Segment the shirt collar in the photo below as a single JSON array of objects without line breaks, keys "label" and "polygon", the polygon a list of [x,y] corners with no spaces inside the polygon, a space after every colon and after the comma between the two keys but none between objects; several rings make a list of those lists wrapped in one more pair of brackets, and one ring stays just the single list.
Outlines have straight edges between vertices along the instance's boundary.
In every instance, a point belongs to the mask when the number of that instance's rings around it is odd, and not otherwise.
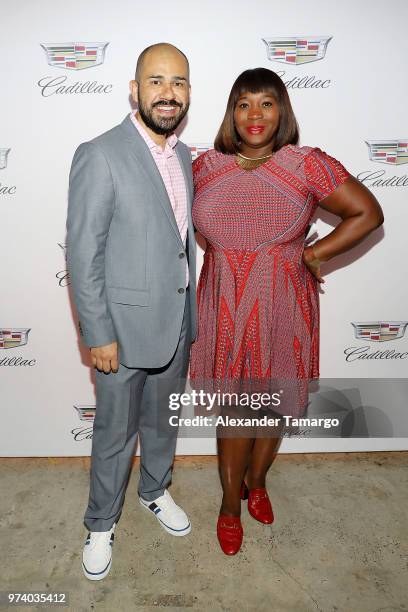
[{"label": "shirt collar", "polygon": [[[138,121],[134,112],[131,112],[129,116],[132,122],[146,143],[149,149],[157,149],[162,152],[164,151],[160,146],[156,144],[141,123]],[[173,133],[166,138],[166,145],[164,150],[170,152],[169,149],[173,150],[177,143],[179,138]]]}]

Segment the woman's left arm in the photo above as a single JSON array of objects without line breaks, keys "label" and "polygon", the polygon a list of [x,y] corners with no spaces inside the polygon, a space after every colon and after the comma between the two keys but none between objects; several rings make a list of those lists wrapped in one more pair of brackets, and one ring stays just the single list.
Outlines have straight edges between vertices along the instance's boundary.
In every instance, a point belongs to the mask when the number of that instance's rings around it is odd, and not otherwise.
[{"label": "woman's left arm", "polygon": [[312,245],[305,248],[303,255],[303,261],[319,282],[324,282],[320,270],[321,263],[325,262],[355,246],[383,223],[384,219],[381,207],[376,199],[370,191],[354,177],[349,176],[337,189],[318,203],[321,207],[338,216],[342,219],[338,226],[329,234]]}]

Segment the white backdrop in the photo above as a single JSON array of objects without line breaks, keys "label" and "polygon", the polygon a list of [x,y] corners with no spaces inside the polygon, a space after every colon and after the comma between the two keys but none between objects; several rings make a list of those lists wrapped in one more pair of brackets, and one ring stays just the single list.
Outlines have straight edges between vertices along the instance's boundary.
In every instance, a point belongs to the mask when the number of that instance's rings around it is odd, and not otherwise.
[{"label": "white backdrop", "polygon": [[[192,103],[182,140],[192,146],[210,146],[222,118],[231,85],[238,74],[247,68],[261,66],[277,71],[286,82],[301,129],[301,144],[318,146],[343,162],[346,168],[371,188],[384,208],[385,224],[362,246],[329,264],[321,304],[321,376],[336,378],[406,378],[408,341],[400,324],[408,319],[407,285],[402,263],[406,257],[407,146],[406,101],[408,95],[406,76],[408,4],[403,0],[344,0],[340,4],[323,0],[297,0],[209,1],[202,3],[157,0],[154,4],[132,0],[51,1],[1,0],[2,34],[0,42],[2,62],[0,132],[0,201],[3,223],[1,242],[0,361],[1,415],[0,454],[4,456],[88,455],[90,451],[92,422],[81,420],[75,406],[94,406],[94,391],[85,350],[80,348],[68,293],[64,250],[68,173],[75,147],[120,122],[129,111],[128,81],[133,77],[137,56],[147,45],[161,41],[172,42],[187,54],[191,62]],[[284,440],[280,452],[394,449],[407,448],[407,439],[292,439]],[[51,64],[43,46],[78,45],[77,58],[95,43],[108,43],[99,64],[80,69],[78,63],[62,67],[67,50],[57,51]],[[298,63],[300,55],[283,55],[284,62],[268,59],[265,38],[273,49],[280,40],[307,41],[313,62]],[[178,440],[179,454],[208,454],[215,453],[213,439]],[[352,322],[374,323],[370,338],[356,337]],[[317,223],[319,236],[328,232],[336,220],[325,214]],[[388,341],[378,342],[375,325],[392,323]],[[331,37],[324,53],[322,37]]]}]

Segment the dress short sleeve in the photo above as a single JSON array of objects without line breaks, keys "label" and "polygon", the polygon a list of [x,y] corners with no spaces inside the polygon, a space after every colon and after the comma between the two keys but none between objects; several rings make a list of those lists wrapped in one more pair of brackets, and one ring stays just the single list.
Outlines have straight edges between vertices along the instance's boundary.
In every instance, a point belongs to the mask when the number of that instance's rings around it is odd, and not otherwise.
[{"label": "dress short sleeve", "polygon": [[351,175],[340,162],[318,148],[313,148],[305,158],[305,174],[308,186],[310,190],[318,201],[320,201],[329,195]]}]

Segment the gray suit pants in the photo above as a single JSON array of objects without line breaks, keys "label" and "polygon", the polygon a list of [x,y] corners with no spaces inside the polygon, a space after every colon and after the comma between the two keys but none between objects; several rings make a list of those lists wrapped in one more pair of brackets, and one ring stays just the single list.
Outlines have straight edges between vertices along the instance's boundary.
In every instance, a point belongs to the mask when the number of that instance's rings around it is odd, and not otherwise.
[{"label": "gray suit pants", "polygon": [[120,364],[118,372],[107,374],[96,371],[96,410],[93,431],[89,500],[84,519],[85,526],[91,531],[107,531],[120,519],[132,463],[136,448],[138,433],[140,441],[140,476],[138,492],[144,499],[151,501],[162,495],[170,482],[178,429],[169,425],[169,393],[183,393],[188,366],[191,337],[190,308],[187,294],[179,343],[172,360],[161,369],[138,369],[128,368]]}]

